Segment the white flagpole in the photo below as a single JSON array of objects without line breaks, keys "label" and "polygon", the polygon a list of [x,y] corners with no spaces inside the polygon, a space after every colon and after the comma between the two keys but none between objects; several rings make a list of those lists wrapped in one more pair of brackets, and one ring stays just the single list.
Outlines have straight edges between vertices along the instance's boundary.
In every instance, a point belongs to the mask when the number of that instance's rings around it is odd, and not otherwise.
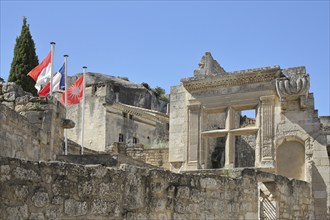
[{"label": "white flagpole", "polygon": [[53,73],[54,61],[53,63],[54,59],[55,43],[56,42],[52,42],[50,43],[51,45],[51,65],[50,72],[51,70],[50,85],[50,96],[53,96]]},{"label": "white flagpole", "polygon": [[85,66],[83,66],[83,92],[82,109],[82,119],[81,136],[81,155],[83,155],[84,151],[84,120],[85,104],[85,95],[86,79],[86,71],[87,67]]},{"label": "white flagpole", "polygon": [[[68,55],[64,55],[64,59],[65,71],[65,92],[64,90],[65,94],[65,103],[66,115],[66,119],[67,117],[67,90],[68,86],[67,77],[67,61]],[[68,152],[66,151],[68,151],[67,142],[67,129],[64,130],[65,134],[65,154],[66,156]]]}]

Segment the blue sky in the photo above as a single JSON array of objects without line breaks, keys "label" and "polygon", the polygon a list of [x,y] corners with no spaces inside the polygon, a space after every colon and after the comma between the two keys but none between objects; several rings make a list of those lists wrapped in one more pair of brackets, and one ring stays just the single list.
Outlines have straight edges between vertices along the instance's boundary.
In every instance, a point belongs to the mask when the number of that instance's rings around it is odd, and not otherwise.
[{"label": "blue sky", "polygon": [[1,1],[0,52],[0,73],[2,78],[7,79],[11,64],[16,37],[20,34],[23,16],[27,17],[40,62],[50,50],[50,42],[55,40],[55,69],[59,69],[63,62],[63,54],[69,54],[69,76],[82,71],[82,66],[87,65],[88,71],[102,73],[115,76],[126,76],[135,83],[147,82],[151,87],[162,86],[169,94],[171,86],[179,84],[181,78],[193,76],[193,70],[197,68],[199,60],[206,51],[210,51],[214,57],[226,71],[231,71],[275,65],[286,68],[304,65],[311,77],[311,90],[314,94],[316,107],[319,111],[319,115],[330,115],[329,98],[330,100],[329,55],[329,1],[225,1],[82,1]]}]

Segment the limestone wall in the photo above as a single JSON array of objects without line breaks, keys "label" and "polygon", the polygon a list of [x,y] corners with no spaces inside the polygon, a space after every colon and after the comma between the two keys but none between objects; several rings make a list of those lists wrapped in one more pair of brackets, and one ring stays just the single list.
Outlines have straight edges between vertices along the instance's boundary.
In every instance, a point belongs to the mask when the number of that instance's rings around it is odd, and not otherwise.
[{"label": "limestone wall", "polygon": [[169,146],[171,146],[169,150],[169,161],[174,163],[178,163],[178,168],[180,168],[182,163],[187,159],[185,157],[187,145],[187,137],[188,133],[186,125],[188,120],[187,112],[188,94],[182,85],[179,86],[175,86],[171,87],[170,106],[170,128],[169,133],[170,135]]},{"label": "limestone wall", "polygon": [[[86,87],[85,108],[85,119],[84,142],[84,146],[91,149],[98,151],[103,151],[105,146],[105,138],[106,140],[105,129],[106,113],[105,108],[103,105],[105,102],[106,87],[100,87],[96,92],[92,94],[92,87]],[[68,130],[68,138],[77,143],[81,144],[82,110],[82,102],[81,104],[69,105],[67,112],[67,118],[70,119],[76,123],[75,128]]]},{"label": "limestone wall", "polygon": [[258,181],[272,176],[276,186],[281,193],[275,195],[278,199],[278,205],[285,214],[279,214],[279,219],[309,219],[311,201],[307,197],[310,184],[299,181],[290,181],[286,178],[264,173],[259,173],[252,170],[243,170],[240,177],[234,178],[212,174],[175,174],[167,171],[137,168],[133,166],[123,165],[119,168],[109,168],[99,165],[87,166],[68,164],[57,162],[30,162],[7,158],[0,158],[0,219],[7,219],[139,219],[258,219]]},{"label": "limestone wall", "polygon": [[159,167],[161,167],[169,170],[170,169],[170,165],[168,157],[169,157],[168,147],[164,149],[144,149],[145,157],[145,162],[152,165]]},{"label": "limestone wall", "polygon": [[112,155],[122,155],[127,156],[130,158],[150,164],[156,167],[160,167],[166,169],[170,169],[170,166],[168,158],[169,155],[168,148],[151,149],[147,149],[141,144],[132,144],[118,143],[114,143],[105,150]]},{"label": "limestone wall", "polygon": [[122,111],[111,106],[109,106],[106,113],[106,134],[105,141],[107,146],[119,141],[119,134],[123,134],[123,142],[129,144],[134,144],[133,138],[136,138],[138,144],[143,144],[149,147],[154,148],[161,148],[168,147],[168,128],[166,128],[166,122],[162,123],[147,119],[140,116],[126,113],[126,117],[123,117],[123,111]]},{"label": "limestone wall", "polygon": [[[327,131],[322,128],[317,112],[314,107],[314,97],[312,93],[309,92],[305,110],[300,110],[300,103],[297,101],[289,101],[286,111],[281,110],[280,103],[276,102],[275,107],[274,121],[275,125],[275,149],[277,153],[276,157],[280,156],[279,151],[280,147],[287,146],[282,153],[287,156],[291,154],[294,159],[289,163],[285,162],[280,163],[280,159],[277,159],[277,173],[282,174],[279,170],[280,167],[286,167],[286,169],[292,172],[297,168],[293,165],[298,161],[303,161],[303,166],[304,173],[300,179],[302,179],[312,183],[312,196],[314,197],[315,207],[315,215],[316,219],[330,219],[330,161],[327,152]],[[294,143],[301,145],[303,154],[293,148]],[[326,120],[323,126],[326,127]]]},{"label": "limestone wall", "polygon": [[48,146],[49,142],[47,133],[43,132],[40,128],[30,123],[26,118],[22,116],[18,113],[9,108],[4,105],[0,104],[0,154],[1,156],[21,158],[21,159],[38,160],[42,158],[49,159],[48,151],[46,149]]},{"label": "limestone wall", "polygon": [[38,97],[34,97],[30,94],[23,91],[20,86],[15,85],[15,83],[1,83],[0,88],[0,155],[5,156],[33,160],[44,160],[55,159],[55,155],[59,154],[63,154],[63,130],[65,109],[56,99],[52,98]]}]

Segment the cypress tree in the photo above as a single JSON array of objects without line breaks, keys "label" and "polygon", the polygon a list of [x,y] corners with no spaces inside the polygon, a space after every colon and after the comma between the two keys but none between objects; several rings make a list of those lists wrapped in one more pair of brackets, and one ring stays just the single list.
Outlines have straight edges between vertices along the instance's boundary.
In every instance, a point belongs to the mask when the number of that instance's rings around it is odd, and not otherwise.
[{"label": "cypress tree", "polygon": [[32,38],[29,27],[26,17],[23,17],[23,23],[22,28],[20,36],[16,38],[16,42],[14,50],[14,56],[11,65],[10,74],[8,78],[8,82],[14,82],[22,87],[24,91],[30,92],[34,95],[37,95],[37,90],[34,88],[35,82],[32,78],[27,75],[31,70],[39,64],[37,56],[35,50],[35,44]]}]

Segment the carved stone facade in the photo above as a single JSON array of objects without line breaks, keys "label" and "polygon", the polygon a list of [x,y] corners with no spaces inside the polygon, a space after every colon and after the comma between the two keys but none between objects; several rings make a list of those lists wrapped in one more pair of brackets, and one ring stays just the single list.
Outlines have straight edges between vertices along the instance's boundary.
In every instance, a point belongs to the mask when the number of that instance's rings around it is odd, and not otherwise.
[{"label": "carved stone facade", "polygon": [[[330,169],[327,148],[330,144],[330,139],[315,110],[313,94],[309,92],[310,79],[304,66],[286,69],[275,66],[231,72],[226,72],[212,57],[210,53],[206,53],[202,58],[198,68],[194,73],[194,77],[182,79],[180,85],[172,87],[171,93],[169,158],[172,171],[178,172],[220,168],[212,166],[212,154],[224,154],[224,169],[233,168],[239,166],[246,166],[239,163],[234,159],[244,159],[244,155],[237,155],[236,149],[247,143],[241,143],[247,137],[256,139],[248,142],[254,151],[254,158],[245,153],[245,160],[252,160],[255,168],[297,179],[305,180],[312,183],[312,195],[315,200],[315,219],[328,219],[330,215]],[[242,126],[237,122],[246,110],[255,112],[253,123],[248,126]],[[224,145],[224,153],[216,149],[222,149],[220,145]]]}]

